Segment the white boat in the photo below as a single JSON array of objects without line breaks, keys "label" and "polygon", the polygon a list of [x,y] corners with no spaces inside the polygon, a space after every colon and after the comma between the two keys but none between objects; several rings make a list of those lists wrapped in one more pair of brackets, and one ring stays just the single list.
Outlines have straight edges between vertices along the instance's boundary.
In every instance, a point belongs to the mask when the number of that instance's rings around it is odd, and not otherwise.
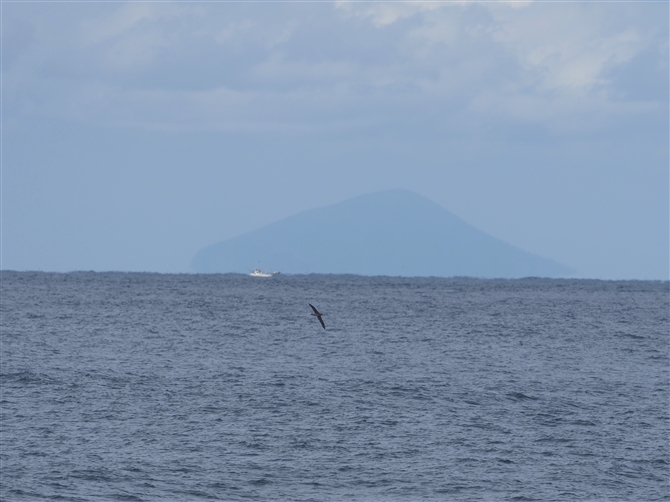
[{"label": "white boat", "polygon": [[252,273],[248,274],[253,277],[271,277],[277,274],[280,272],[276,271],[271,273],[263,272],[259,269],[257,268]]}]

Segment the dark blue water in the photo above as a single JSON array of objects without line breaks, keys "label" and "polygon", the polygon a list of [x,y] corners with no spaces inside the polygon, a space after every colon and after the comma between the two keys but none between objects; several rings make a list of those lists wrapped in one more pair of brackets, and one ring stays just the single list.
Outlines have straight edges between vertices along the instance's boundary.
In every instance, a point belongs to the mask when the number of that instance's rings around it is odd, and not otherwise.
[{"label": "dark blue water", "polygon": [[[279,276],[269,279],[230,275],[66,274],[2,272],[2,391],[1,498],[8,501],[35,500],[316,500],[670,500],[669,283],[635,282],[367,278],[351,276]],[[307,303],[324,311],[327,330],[322,329]]]}]

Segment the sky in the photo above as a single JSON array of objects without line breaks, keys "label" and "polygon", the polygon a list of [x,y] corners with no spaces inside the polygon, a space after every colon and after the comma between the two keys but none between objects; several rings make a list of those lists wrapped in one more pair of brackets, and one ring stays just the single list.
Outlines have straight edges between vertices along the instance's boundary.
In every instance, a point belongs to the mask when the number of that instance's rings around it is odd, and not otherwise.
[{"label": "sky", "polygon": [[2,2],[2,270],[191,272],[190,261],[199,249],[302,211],[378,190],[407,188],[434,201],[478,228],[517,247],[574,268],[578,277],[609,279],[669,279],[669,6],[667,2],[162,2]]}]

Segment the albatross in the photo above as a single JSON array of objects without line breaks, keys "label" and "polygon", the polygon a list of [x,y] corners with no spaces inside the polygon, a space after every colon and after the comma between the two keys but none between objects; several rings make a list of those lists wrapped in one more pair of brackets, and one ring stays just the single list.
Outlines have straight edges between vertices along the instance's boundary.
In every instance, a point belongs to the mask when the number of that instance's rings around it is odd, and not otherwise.
[{"label": "albatross", "polygon": [[312,316],[316,316],[324,329],[326,329],[326,327],[324,322],[322,318],[323,314],[318,311],[312,304],[309,304],[313,311]]}]

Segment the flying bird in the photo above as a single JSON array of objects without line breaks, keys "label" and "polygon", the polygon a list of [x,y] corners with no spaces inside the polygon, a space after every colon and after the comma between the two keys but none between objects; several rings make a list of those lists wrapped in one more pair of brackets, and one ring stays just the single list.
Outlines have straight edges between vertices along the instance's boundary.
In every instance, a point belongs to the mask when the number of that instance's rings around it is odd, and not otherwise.
[{"label": "flying bird", "polygon": [[322,318],[323,314],[318,311],[312,304],[309,304],[313,311],[312,316],[316,316],[324,329],[326,329],[326,327],[324,322]]}]

